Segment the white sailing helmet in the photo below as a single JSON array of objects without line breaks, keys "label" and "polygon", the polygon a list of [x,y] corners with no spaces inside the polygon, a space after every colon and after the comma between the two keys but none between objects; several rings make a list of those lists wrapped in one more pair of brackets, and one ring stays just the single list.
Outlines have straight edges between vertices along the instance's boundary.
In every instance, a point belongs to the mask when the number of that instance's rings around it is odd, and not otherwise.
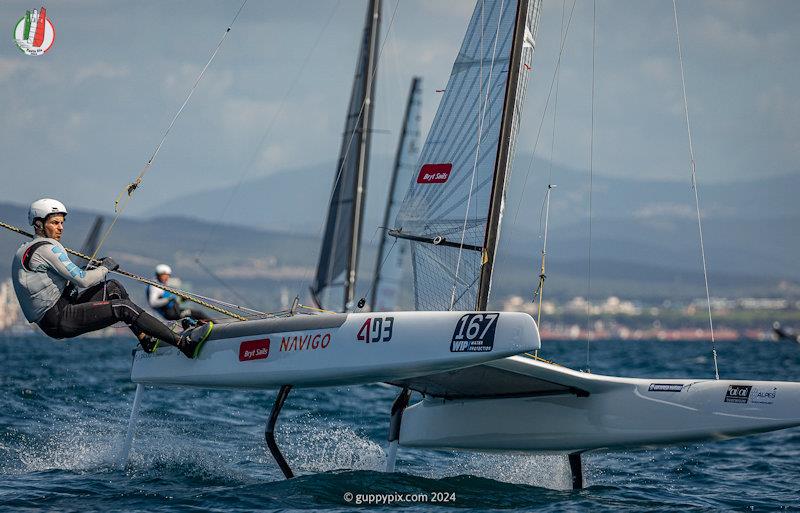
[{"label": "white sailing helmet", "polygon": [[155,272],[156,276],[163,274],[172,274],[172,271],[170,266],[166,264],[158,264],[155,268]]},{"label": "white sailing helmet", "polygon": [[34,201],[30,206],[28,216],[29,225],[34,225],[34,221],[38,218],[45,219],[48,215],[60,213],[66,216],[68,212],[64,204],[54,199],[45,198]]}]

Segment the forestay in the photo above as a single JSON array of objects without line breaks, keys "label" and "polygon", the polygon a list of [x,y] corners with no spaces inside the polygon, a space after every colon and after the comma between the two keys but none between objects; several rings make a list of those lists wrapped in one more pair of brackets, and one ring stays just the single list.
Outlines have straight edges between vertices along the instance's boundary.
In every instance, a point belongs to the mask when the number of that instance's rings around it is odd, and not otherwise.
[{"label": "forestay", "polygon": [[[512,162],[519,115],[524,99],[539,11],[540,0],[492,0],[477,3],[442,99],[396,221],[393,234],[411,240],[415,291],[415,307],[420,310],[472,309],[480,304],[478,296],[482,265],[493,260],[508,170]],[[523,31],[514,30],[521,26],[516,20],[525,20]],[[491,215],[494,219],[492,227],[486,224]],[[512,67],[512,61],[520,63],[517,70]],[[488,297],[488,281],[483,294]]]}]

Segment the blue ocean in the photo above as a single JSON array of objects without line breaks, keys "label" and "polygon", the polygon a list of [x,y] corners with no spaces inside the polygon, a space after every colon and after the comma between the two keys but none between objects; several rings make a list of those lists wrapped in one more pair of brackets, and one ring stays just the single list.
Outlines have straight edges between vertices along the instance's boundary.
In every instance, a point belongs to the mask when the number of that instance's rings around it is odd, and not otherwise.
[{"label": "blue ocean", "polygon": [[[569,511],[747,511],[800,510],[800,428],[719,442],[612,453],[588,453],[584,458],[586,489],[573,492],[566,457],[553,455],[485,454],[400,449],[396,473],[384,474],[388,412],[397,390],[382,385],[292,391],[278,425],[278,442],[300,477],[287,481],[265,450],[263,430],[275,392],[148,388],[144,395],[129,464],[122,470],[115,463],[123,441],[135,388],[128,380],[133,339],[83,339],[59,342],[36,337],[0,339],[0,511],[110,512],[207,511],[232,512],[271,511],[351,511],[364,508],[411,511],[481,511],[506,510]],[[629,376],[664,377],[713,377],[710,346],[705,343],[594,341],[589,354],[591,372]],[[786,342],[730,342],[718,344],[722,378],[800,380],[800,345]],[[586,343],[544,341],[541,355],[574,368],[586,368]],[[393,504],[375,505],[378,495]]]}]

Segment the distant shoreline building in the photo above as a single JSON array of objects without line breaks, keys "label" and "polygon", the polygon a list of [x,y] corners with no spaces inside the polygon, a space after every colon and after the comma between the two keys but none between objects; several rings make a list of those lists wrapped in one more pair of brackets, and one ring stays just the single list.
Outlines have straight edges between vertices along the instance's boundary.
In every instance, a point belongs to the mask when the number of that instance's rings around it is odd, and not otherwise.
[{"label": "distant shoreline building", "polygon": [[0,332],[10,328],[18,322],[20,318],[20,309],[13,287],[11,280],[8,279],[0,283]]}]

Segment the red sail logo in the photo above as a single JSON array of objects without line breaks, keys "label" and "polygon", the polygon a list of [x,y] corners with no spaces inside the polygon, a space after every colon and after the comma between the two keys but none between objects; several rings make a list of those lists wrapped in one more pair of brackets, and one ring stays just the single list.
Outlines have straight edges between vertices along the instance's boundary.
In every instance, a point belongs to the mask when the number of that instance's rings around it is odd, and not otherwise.
[{"label": "red sail logo", "polygon": [[239,361],[246,361],[262,359],[266,359],[269,355],[270,343],[270,338],[261,339],[245,341],[240,344],[239,357]]},{"label": "red sail logo", "polygon": [[438,164],[427,164],[423,165],[415,182],[422,184],[436,184],[445,183],[448,179],[452,170],[452,163],[442,163]]}]

